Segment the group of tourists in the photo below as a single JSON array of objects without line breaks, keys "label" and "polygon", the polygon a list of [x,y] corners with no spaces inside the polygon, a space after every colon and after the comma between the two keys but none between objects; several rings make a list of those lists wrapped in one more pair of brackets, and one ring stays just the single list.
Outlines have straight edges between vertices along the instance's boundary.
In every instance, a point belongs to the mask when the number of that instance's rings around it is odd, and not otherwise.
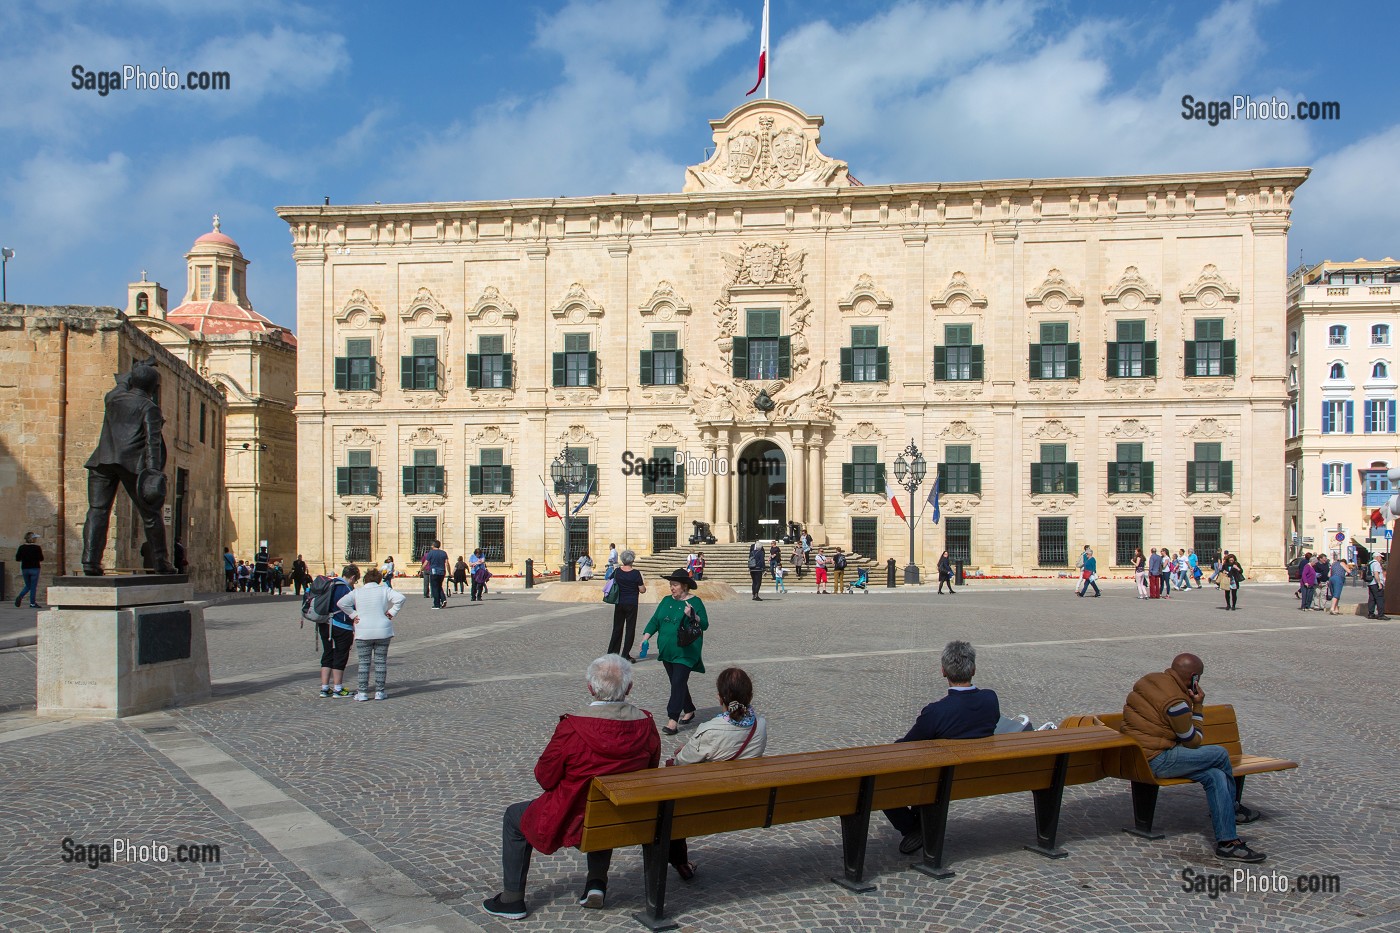
[{"label": "group of tourists", "polygon": [[1386,555],[1375,552],[1360,553],[1354,565],[1341,557],[1330,558],[1324,553],[1305,552],[1298,564],[1299,586],[1294,595],[1300,602],[1300,611],[1327,611],[1334,615],[1340,614],[1340,603],[1348,578],[1355,574],[1368,589],[1367,618],[1389,620],[1384,613],[1384,596]]},{"label": "group of tourists", "polygon": [[317,578],[307,589],[302,604],[302,627],[308,620],[314,624],[318,643],[322,647],[319,696],[323,698],[348,697],[352,695],[343,682],[351,648],[356,648],[358,664],[357,690],[353,695],[358,702],[371,700],[369,674],[373,673],[374,700],[386,700],[388,646],[394,635],[393,621],[407,600],[404,594],[387,585],[382,570],[372,567],[362,575],[356,564],[346,564],[338,576]]},{"label": "group of tourists", "polygon": [[223,563],[226,592],[255,593],[281,595],[286,586],[292,585],[296,594],[300,595],[311,579],[306,563],[299,554],[292,564],[289,575],[281,557],[273,558],[269,556],[268,550],[265,546],[258,549],[253,559],[249,560],[240,559],[226,546],[223,551]]},{"label": "group of tourists", "polygon": [[[775,593],[786,594],[789,574],[799,579],[805,576],[808,569],[812,571],[817,594],[850,592],[852,588],[847,586],[846,574],[849,564],[849,557],[839,545],[830,555],[823,546],[813,546],[811,536],[804,531],[793,544],[785,562],[780,543],[774,539],[766,549],[760,541],[751,544],[748,556],[748,569],[751,579],[751,598],[755,601],[762,601],[760,594],[765,577],[772,579]],[[858,584],[854,580],[852,585],[863,589],[866,584],[866,571],[860,570]]]}]

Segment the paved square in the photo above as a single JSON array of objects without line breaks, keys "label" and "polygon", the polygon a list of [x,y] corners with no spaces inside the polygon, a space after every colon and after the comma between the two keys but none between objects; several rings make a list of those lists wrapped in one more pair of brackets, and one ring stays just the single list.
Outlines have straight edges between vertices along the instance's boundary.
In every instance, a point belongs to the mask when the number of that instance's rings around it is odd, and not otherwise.
[{"label": "paved square", "polygon": [[[1340,876],[1340,893],[1186,893],[1181,873],[1231,871],[1213,857],[1205,798],[1195,785],[1163,790],[1157,816],[1166,839],[1150,843],[1120,832],[1132,822],[1128,785],[1112,780],[1066,790],[1059,840],[1071,857],[1051,862],[1020,848],[1035,836],[1028,794],[953,803],[945,857],[958,874],[943,883],[909,870],[892,829],[876,814],[866,871],[878,890],[855,896],[828,882],[841,868],[836,820],[694,839],[695,882],[668,881],[668,910],[686,930],[1400,930],[1400,808],[1392,791],[1400,759],[1394,713],[1400,623],[1296,611],[1290,585],[1249,586],[1231,613],[1212,587],[1165,602],[1137,601],[1130,583],[1108,583],[1102,599],[1076,599],[1067,579],[1031,589],[974,584],[949,598],[924,589],[712,603],[704,655],[710,674],[691,678],[702,717],[714,714],[713,677],[729,663],[748,669],[770,726],[769,754],[881,743],[902,735],[922,704],[943,694],[937,658],[946,640],[965,637],[979,648],[978,684],[997,690],[1005,713],[1028,713],[1037,723],[1071,714],[1118,710],[1134,680],[1188,649],[1205,658],[1207,703],[1233,703],[1241,717],[1246,751],[1298,760],[1297,771],[1249,778],[1244,799],[1267,816],[1241,832],[1270,858],[1258,870]],[[390,654],[388,702],[317,699],[313,635],[298,628],[292,598],[225,601],[207,611],[215,696],[210,703],[109,724],[34,718],[34,647],[0,651],[0,928],[8,930],[640,930],[631,913],[642,906],[640,853],[622,850],[614,860],[607,911],[581,911],[582,858],[570,849],[534,860],[527,897],[532,917],[514,925],[482,914],[478,902],[498,889],[502,808],[538,793],[531,770],[559,715],[583,703],[583,670],[607,645],[611,607],[544,602],[520,589],[434,613],[412,587]],[[78,843],[217,844],[218,864],[65,863],[64,837]],[[664,722],[665,674],[654,659],[639,664],[634,699]],[[667,755],[686,737],[662,738]]]}]

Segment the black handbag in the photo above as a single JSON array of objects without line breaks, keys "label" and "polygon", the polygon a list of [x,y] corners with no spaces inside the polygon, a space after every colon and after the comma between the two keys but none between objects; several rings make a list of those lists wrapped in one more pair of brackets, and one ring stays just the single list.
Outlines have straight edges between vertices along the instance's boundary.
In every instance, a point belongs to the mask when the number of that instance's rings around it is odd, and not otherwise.
[{"label": "black handbag", "polygon": [[686,647],[693,643],[701,637],[702,630],[700,621],[692,608],[687,605],[682,619],[677,630],[677,644],[681,647]]}]

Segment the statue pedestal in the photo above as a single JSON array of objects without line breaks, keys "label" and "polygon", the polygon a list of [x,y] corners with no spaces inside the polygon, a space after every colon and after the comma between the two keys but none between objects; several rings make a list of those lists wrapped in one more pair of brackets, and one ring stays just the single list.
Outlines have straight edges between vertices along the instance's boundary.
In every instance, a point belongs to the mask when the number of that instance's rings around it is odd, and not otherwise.
[{"label": "statue pedestal", "polygon": [[47,590],[48,609],[38,615],[37,715],[116,718],[201,700],[210,696],[210,678],[203,615],[204,603],[193,601],[193,587],[185,575],[147,575],[141,576],[61,577]]}]

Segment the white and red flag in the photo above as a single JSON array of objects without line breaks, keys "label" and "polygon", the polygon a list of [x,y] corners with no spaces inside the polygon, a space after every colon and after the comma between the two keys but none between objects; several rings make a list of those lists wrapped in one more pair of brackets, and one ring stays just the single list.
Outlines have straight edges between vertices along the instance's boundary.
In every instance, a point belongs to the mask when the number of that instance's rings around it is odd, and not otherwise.
[{"label": "white and red flag", "polygon": [[540,479],[544,496],[544,501],[546,516],[562,520],[562,516],[555,505],[549,492],[548,488],[541,475]]},{"label": "white and red flag", "polygon": [[[767,75],[769,35],[769,5],[768,0],[764,0],[760,50],[756,83],[746,96],[752,96],[764,82]],[[769,96],[765,87],[765,99]]]},{"label": "white and red flag", "polygon": [[898,501],[896,493],[887,481],[886,486],[886,496],[894,511],[901,521],[908,521],[904,514]]}]

